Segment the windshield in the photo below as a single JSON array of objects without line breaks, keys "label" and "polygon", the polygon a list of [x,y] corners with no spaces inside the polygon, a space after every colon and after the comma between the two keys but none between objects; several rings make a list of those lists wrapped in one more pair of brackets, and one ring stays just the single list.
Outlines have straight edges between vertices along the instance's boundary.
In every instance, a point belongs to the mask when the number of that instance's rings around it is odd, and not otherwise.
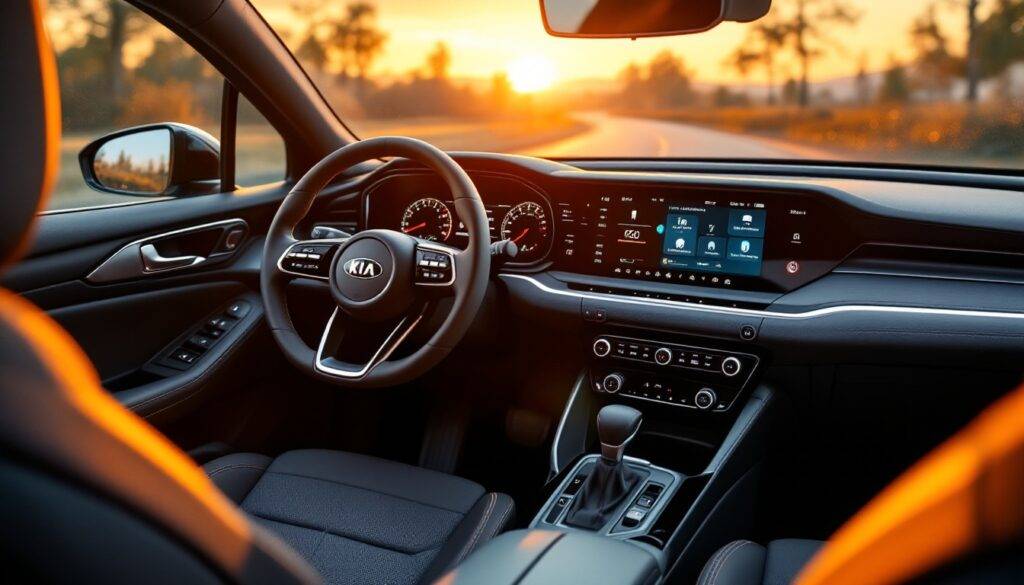
[{"label": "windshield", "polygon": [[544,31],[536,0],[377,0],[346,3],[333,0],[253,0],[255,4],[296,55],[338,114],[360,137],[395,134],[419,137],[446,149],[493,151],[555,157],[602,157],[772,159],[1020,168],[1024,153],[1024,0],[775,0],[769,17],[752,24],[726,23],[709,32],[691,36],[630,40],[550,38]]}]

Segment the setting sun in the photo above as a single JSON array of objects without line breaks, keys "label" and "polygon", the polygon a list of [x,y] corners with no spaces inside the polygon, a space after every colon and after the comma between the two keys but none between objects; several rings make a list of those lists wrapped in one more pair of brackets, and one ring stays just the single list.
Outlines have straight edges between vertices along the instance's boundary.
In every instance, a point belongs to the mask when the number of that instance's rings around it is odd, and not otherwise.
[{"label": "setting sun", "polygon": [[514,90],[520,93],[532,93],[548,89],[554,84],[557,74],[555,66],[549,59],[535,56],[527,56],[518,58],[507,66],[507,73],[511,84]]}]

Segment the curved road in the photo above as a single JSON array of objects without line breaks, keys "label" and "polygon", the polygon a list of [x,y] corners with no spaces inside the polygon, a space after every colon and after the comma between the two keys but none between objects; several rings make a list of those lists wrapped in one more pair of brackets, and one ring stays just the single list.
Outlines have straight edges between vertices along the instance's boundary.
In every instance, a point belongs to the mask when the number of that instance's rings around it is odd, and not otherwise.
[{"label": "curved road", "polygon": [[579,115],[579,119],[591,125],[591,129],[570,138],[525,150],[522,154],[550,157],[628,157],[651,158],[674,157],[685,158],[816,159],[837,159],[835,153],[777,140],[748,136],[713,130],[693,125],[639,118],[618,117],[597,113]]}]

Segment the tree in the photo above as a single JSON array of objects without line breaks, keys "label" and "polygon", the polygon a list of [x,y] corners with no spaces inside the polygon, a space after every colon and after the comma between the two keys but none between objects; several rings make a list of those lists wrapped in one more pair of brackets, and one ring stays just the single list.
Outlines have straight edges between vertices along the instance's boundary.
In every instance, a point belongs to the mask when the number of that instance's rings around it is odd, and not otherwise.
[{"label": "tree", "polygon": [[882,84],[879,95],[879,101],[886,103],[903,103],[909,100],[910,94],[910,89],[905,66],[894,57],[890,57],[890,64],[884,75]]},{"label": "tree", "polygon": [[356,72],[357,79],[364,81],[373,62],[383,50],[388,36],[377,28],[375,6],[367,2],[358,1],[348,5],[347,11],[346,26],[342,28],[342,41],[351,55]]},{"label": "tree", "polygon": [[915,81],[917,86],[925,90],[931,99],[948,96],[953,79],[962,69],[960,60],[949,53],[947,38],[939,23],[935,4],[931,4],[922,15],[915,20],[910,31],[912,41],[916,51]]},{"label": "tree", "polygon": [[828,32],[836,26],[851,26],[859,20],[860,14],[848,5],[847,0],[790,0],[793,7],[787,18],[780,16],[779,22],[799,64],[800,74],[798,89],[798,101],[802,108],[810,104],[810,72],[814,61],[820,58],[830,49],[843,46]]},{"label": "tree", "polygon": [[647,70],[646,86],[649,94],[658,106],[674,107],[689,104],[693,99],[693,94],[688,73],[682,58],[678,57],[669,50],[663,50],[654,56],[648,65]]},{"label": "tree", "polygon": [[449,76],[449,71],[451,63],[451,53],[447,46],[444,42],[438,41],[431,52],[426,59],[426,65],[428,77],[438,80],[447,80]]},{"label": "tree", "polygon": [[777,54],[785,45],[788,34],[787,27],[779,23],[774,18],[769,17],[751,26],[744,40],[727,59],[727,64],[735,69],[745,76],[755,64],[759,64],[764,68],[767,81],[767,101],[769,105],[776,104],[775,79]]},{"label": "tree", "polygon": [[998,5],[986,19],[977,25],[977,65],[979,78],[1001,75],[1013,63],[1024,59],[1024,0],[999,0]]},{"label": "tree", "polygon": [[[69,36],[71,47],[67,48],[89,49],[89,56],[96,59],[101,68],[105,92],[114,104],[119,104],[125,96],[126,69],[124,63],[124,52],[127,39],[132,36],[144,34],[154,24],[144,14],[121,0],[51,0],[47,9],[61,15],[67,22],[84,23],[80,37]],[[75,57],[80,61],[87,56],[82,50]],[[67,27],[70,35],[76,28]]]},{"label": "tree", "polygon": [[296,17],[310,23],[304,40],[299,50],[299,56],[316,67],[337,72],[343,82],[353,77],[364,82],[373,63],[383,51],[388,36],[380,30],[376,21],[377,14],[376,7],[369,2],[358,1],[348,4],[344,11],[338,11],[336,4],[313,0],[297,0],[292,3],[291,8]]},{"label": "tree", "polygon": [[856,91],[856,100],[859,105],[866,105],[871,101],[872,93],[872,85],[868,70],[868,57],[866,53],[861,56],[855,81]]}]

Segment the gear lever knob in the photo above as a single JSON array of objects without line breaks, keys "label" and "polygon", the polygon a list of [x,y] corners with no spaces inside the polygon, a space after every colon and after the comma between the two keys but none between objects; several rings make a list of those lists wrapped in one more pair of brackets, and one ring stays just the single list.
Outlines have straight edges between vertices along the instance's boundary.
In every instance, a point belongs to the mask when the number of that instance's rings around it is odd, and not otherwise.
[{"label": "gear lever knob", "polygon": [[622,405],[608,405],[601,409],[597,417],[597,427],[601,448],[602,458],[609,464],[617,465],[622,461],[627,444],[636,436],[642,421],[642,413],[634,408]]}]

